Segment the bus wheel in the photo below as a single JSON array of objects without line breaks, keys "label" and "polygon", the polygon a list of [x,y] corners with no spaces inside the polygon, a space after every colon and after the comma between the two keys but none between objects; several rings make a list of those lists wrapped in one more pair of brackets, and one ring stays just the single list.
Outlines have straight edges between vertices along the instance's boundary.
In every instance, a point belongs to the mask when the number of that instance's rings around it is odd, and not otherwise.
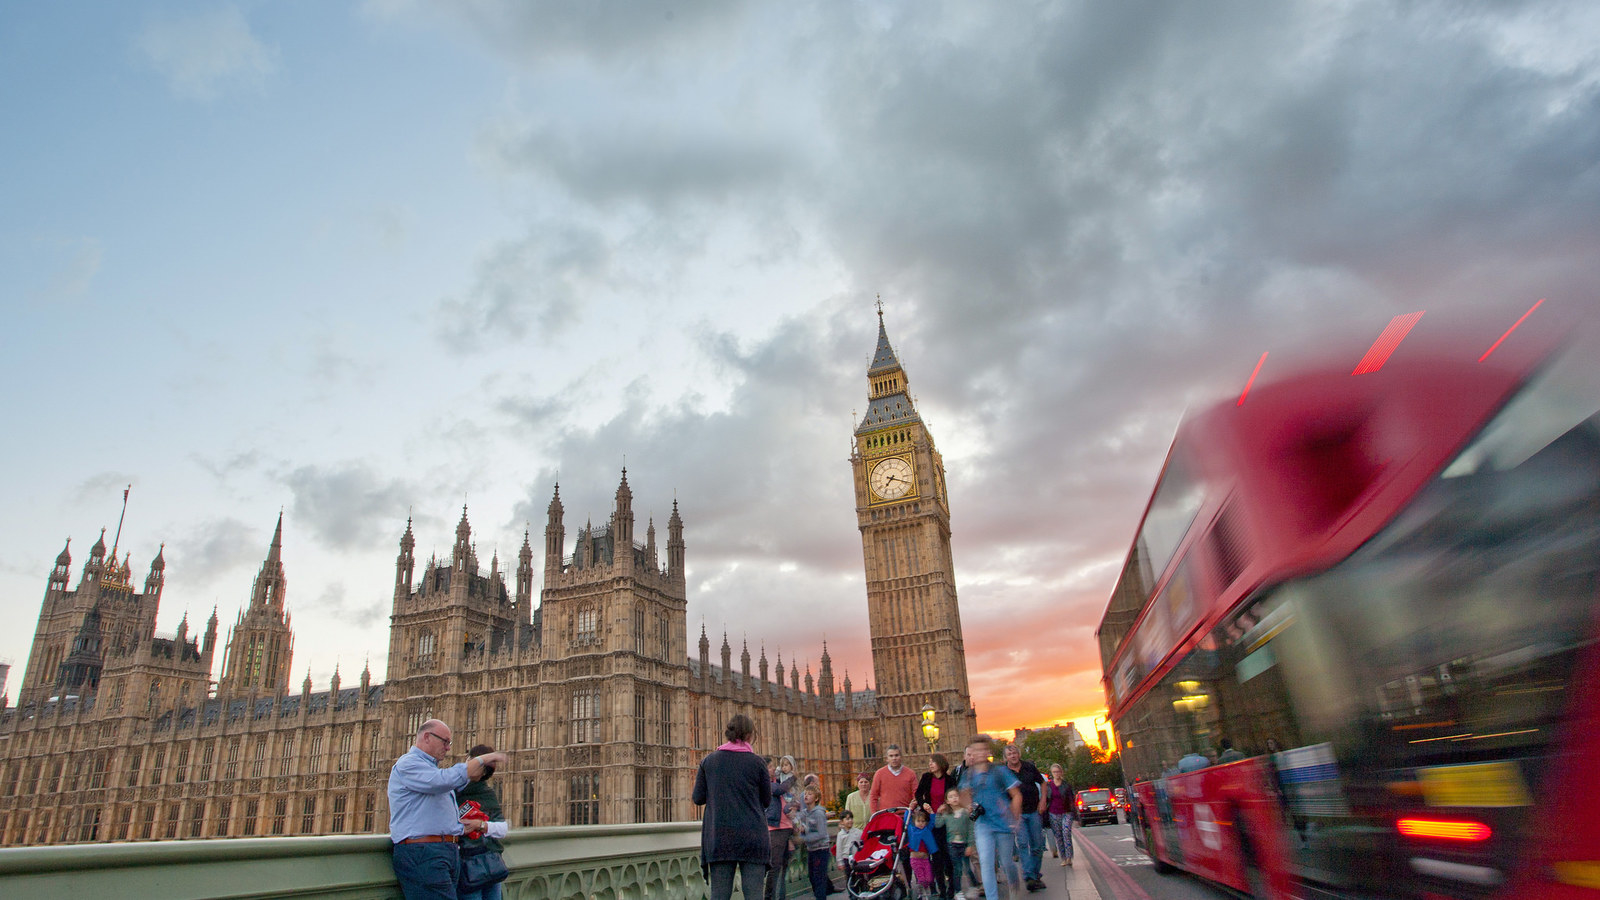
[{"label": "bus wheel", "polygon": [[1167,875],[1176,871],[1175,867],[1156,856],[1151,856],[1154,871],[1158,874],[1163,875]]}]

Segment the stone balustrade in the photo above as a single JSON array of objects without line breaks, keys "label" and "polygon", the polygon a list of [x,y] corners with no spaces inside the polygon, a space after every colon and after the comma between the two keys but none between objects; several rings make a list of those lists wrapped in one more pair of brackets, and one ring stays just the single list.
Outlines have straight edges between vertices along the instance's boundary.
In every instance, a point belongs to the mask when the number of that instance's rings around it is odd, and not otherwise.
[{"label": "stone balustrade", "polygon": [[[143,898],[178,900],[265,898],[338,898],[342,900],[399,900],[386,836],[361,835],[124,843],[0,849],[0,896],[48,900],[117,900]],[[699,863],[700,824],[687,823],[532,828],[515,830],[504,840],[504,855],[513,873],[503,887],[505,900],[698,900],[707,894]],[[791,897],[807,894],[803,865],[790,867]]]}]

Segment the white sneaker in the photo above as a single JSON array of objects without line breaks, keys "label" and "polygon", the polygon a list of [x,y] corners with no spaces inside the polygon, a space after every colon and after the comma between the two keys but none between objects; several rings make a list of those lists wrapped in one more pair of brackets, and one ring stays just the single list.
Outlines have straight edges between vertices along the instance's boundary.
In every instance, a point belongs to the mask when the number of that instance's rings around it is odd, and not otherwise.
[{"label": "white sneaker", "polygon": [[953,896],[953,900],[965,900],[964,894],[960,891],[956,891]]}]

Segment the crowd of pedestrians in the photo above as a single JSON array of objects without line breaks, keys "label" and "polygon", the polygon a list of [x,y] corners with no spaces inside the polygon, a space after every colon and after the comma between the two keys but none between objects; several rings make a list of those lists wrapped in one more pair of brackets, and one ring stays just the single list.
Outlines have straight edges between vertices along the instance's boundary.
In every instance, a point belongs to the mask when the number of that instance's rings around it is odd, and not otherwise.
[{"label": "crowd of pedestrians", "polygon": [[[971,740],[955,768],[943,754],[930,754],[924,772],[915,773],[898,745],[889,745],[882,768],[856,776],[855,789],[844,800],[836,835],[831,834],[818,775],[801,775],[792,756],[762,757],[756,753],[754,721],[740,713],[726,723],[725,741],[699,763],[691,800],[702,808],[701,861],[712,900],[729,900],[737,878],[745,897],[787,900],[786,870],[794,853],[803,853],[814,899],[823,900],[840,890],[830,880],[830,862],[851,860],[874,813],[903,809],[904,834],[896,864],[918,899],[1002,898],[1002,884],[1012,892],[1043,890],[1041,867],[1048,830],[1065,867],[1072,864],[1073,791],[1059,765],[1051,765],[1048,779],[1011,744],[996,764],[992,739],[982,734]],[[406,900],[500,900],[500,880],[507,876],[499,841],[508,831],[496,793],[487,782],[509,757],[483,744],[472,748],[463,762],[444,767],[451,750],[452,732],[442,720],[422,724],[411,748],[394,763],[388,783],[393,866]]]},{"label": "crowd of pedestrians", "polygon": [[[830,837],[821,784],[816,775],[801,775],[792,756],[756,757],[749,743],[754,730],[747,717],[737,715],[729,724],[729,741],[701,763],[692,800],[707,807],[702,826],[702,853],[713,900],[731,896],[734,863],[740,866],[747,896],[755,897],[757,889],[766,900],[786,900],[785,872],[793,854],[802,851],[815,900],[839,891],[829,880],[830,856],[844,865],[861,845],[863,829],[877,811],[904,809],[904,835],[897,862],[915,897],[931,900],[974,900],[1043,889],[1042,864],[1048,835],[1063,866],[1072,866],[1073,789],[1059,764],[1051,766],[1048,779],[1012,745],[995,761],[995,742],[981,734],[966,747],[961,762],[953,768],[944,754],[929,754],[924,772],[915,772],[898,745],[886,747],[884,765],[871,773],[859,773],[842,804],[836,835]],[[734,827],[746,829],[737,839],[723,832]],[[744,804],[739,814],[727,812],[731,803]]]},{"label": "crowd of pedestrians", "polygon": [[726,742],[701,761],[691,797],[692,802],[703,807],[701,854],[711,900],[728,900],[737,873],[744,897],[787,900],[786,870],[794,852],[804,852],[810,885],[816,900],[822,900],[835,891],[829,876],[830,853],[850,837],[842,820],[837,846],[830,834],[820,779],[815,774],[799,775],[793,756],[761,757],[754,752],[755,728],[748,715],[733,715],[725,731]]}]

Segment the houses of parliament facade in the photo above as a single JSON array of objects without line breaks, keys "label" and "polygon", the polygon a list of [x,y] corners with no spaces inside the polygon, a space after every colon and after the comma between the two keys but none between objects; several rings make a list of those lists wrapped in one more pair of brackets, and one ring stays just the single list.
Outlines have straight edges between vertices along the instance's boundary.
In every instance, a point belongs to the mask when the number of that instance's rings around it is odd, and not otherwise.
[{"label": "houses of parliament facade", "polygon": [[508,821],[517,826],[675,821],[694,818],[690,791],[697,761],[722,741],[722,726],[736,711],[752,715],[766,752],[789,753],[833,790],[878,764],[885,745],[922,749],[921,710],[934,707],[944,750],[959,749],[975,730],[955,587],[943,462],[907,391],[906,376],[888,340],[880,310],[877,350],[868,371],[869,409],[855,430],[850,463],[864,556],[875,690],[854,690],[847,675],[837,684],[825,643],[817,673],[760,651],[753,667],[748,643],[735,652],[724,633],[716,653],[703,625],[690,653],[683,521],[675,501],[662,545],[652,521],[639,541],[625,468],[607,525],[578,528],[570,552],[558,485],[552,494],[540,557],[526,534],[512,572],[494,558],[483,573],[464,507],[449,559],[429,559],[419,572],[410,520],[399,538],[385,682],[363,670],[354,684],[290,685],[292,645],[281,515],[250,595],[219,650],[216,610],[198,633],[184,620],[172,638],[154,634],[167,563],[159,550],[137,588],[129,556],[97,540],[73,583],[70,540],[52,566],[17,703],[0,712],[0,846],[118,841],[386,831],[388,768],[428,717],[450,722],[459,752],[481,742],[509,752],[514,762],[497,782]]}]

